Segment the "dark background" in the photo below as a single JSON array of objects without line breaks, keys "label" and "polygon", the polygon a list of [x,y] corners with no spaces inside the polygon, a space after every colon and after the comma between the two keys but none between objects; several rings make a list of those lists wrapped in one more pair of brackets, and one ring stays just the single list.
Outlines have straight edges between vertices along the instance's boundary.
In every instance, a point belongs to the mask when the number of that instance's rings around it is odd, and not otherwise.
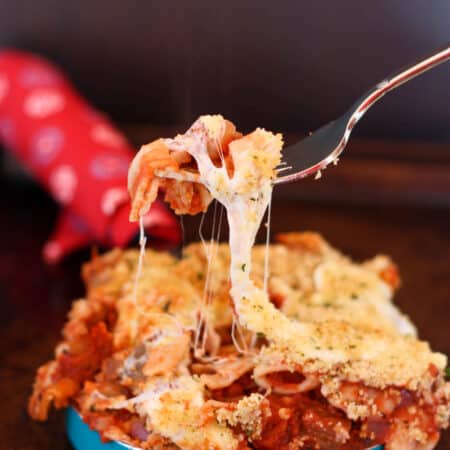
[{"label": "dark background", "polygon": [[[190,123],[200,114],[220,112],[245,129],[263,125],[270,129],[295,132],[312,130],[340,114],[367,89],[395,70],[450,40],[450,2],[446,0],[387,0],[371,1],[235,0],[222,1],[200,0],[89,0],[73,1],[51,0],[0,0],[0,46],[13,46],[37,51],[59,63],[68,73],[85,95],[119,122]],[[356,131],[362,136],[450,141],[450,121],[449,94],[450,64],[446,64],[391,94],[367,116]]]},{"label": "dark background", "polygon": [[[317,1],[295,0],[266,1],[98,0],[67,1],[57,0],[0,0],[0,46],[37,51],[61,65],[86,97],[110,115],[136,146],[158,137],[181,131],[200,114],[220,112],[245,130],[260,126],[285,132],[288,143],[339,115],[362,93],[397,68],[450,41],[450,0]],[[408,313],[434,349],[449,354],[450,248],[450,62],[393,92],[376,105],[358,126],[338,167],[327,170],[320,181],[309,180],[276,188],[272,224],[273,231],[311,229],[321,232],[330,242],[359,261],[385,251],[399,264],[404,281],[396,302]],[[53,414],[49,423],[40,424],[30,421],[24,409],[36,367],[50,358],[71,301],[84,292],[78,275],[80,264],[89,257],[88,249],[73,256],[57,267],[45,267],[39,254],[54,224],[58,208],[47,195],[4,161],[0,168],[0,302],[0,450],[70,449],[64,434],[63,414]],[[185,220],[185,240],[198,239],[198,219]],[[450,432],[445,432],[438,450],[450,450]]]}]

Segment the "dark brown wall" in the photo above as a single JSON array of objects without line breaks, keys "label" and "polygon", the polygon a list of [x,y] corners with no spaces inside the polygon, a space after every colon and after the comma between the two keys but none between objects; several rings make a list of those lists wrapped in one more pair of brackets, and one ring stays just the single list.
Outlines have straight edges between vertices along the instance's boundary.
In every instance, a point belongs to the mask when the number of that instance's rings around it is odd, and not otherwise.
[{"label": "dark brown wall", "polygon": [[[260,124],[273,129],[297,131],[313,129],[337,115],[366,89],[397,67],[450,40],[450,0],[372,0],[308,1],[304,0],[256,1],[108,0],[73,1],[53,0],[0,0],[0,46],[15,46],[41,52],[61,64],[87,96],[118,120],[169,123],[188,122],[200,113],[221,112],[246,128]],[[404,87],[375,107],[357,130],[360,135],[450,140],[450,62],[446,65]]]}]

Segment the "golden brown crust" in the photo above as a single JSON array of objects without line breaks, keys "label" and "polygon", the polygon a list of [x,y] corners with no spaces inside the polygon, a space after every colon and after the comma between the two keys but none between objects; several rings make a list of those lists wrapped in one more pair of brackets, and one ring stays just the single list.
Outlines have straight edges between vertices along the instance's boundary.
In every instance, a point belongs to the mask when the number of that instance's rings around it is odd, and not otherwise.
[{"label": "golden brown crust", "polygon": [[171,207],[179,214],[194,214],[206,210],[213,197],[225,207],[230,231],[230,247],[212,242],[188,246],[181,260],[156,252],[114,252],[95,258],[83,269],[88,298],[75,301],[53,361],[40,368],[29,407],[31,416],[44,420],[52,403],[58,408],[73,402],[87,423],[99,431],[104,439],[120,439],[143,448],[179,447],[188,450],[232,450],[254,448],[286,450],[299,447],[314,448],[361,448],[384,442],[387,449],[432,448],[449,417],[449,389],[442,376],[447,358],[431,351],[427,343],[417,340],[415,327],[391,302],[400,280],[396,266],[384,255],[358,265],[332,248],[315,232],[279,234],[277,245],[252,248],[257,230],[270,200],[283,145],[282,136],[259,128],[244,137],[237,133],[234,125],[218,115],[200,117],[184,135],[158,140],[142,148],[133,161],[129,173],[129,188],[132,199],[131,220],[142,218],[162,188]]},{"label": "golden brown crust", "polygon": [[319,233],[308,231],[303,232],[278,233],[275,237],[275,241],[280,243],[284,245],[289,248],[295,249],[301,251],[318,254],[320,255],[324,250],[325,252],[327,246],[325,242]]},{"label": "golden brown crust", "polygon": [[[120,440],[149,449],[153,440],[155,445],[172,445],[170,439],[154,432],[144,443],[130,436],[130,426],[140,421],[150,411],[143,406],[127,411],[113,406],[149,389],[148,379],[176,378],[188,372],[197,379],[192,387],[201,386],[199,393],[217,389],[224,392],[248,373],[256,375],[256,389],[266,383],[260,373],[286,373],[291,380],[296,371],[314,382],[304,384],[300,374],[299,389],[318,389],[327,401],[356,421],[366,421],[370,415],[383,413],[369,396],[395,389],[406,389],[423,399],[438,428],[448,426],[450,387],[443,381],[442,372],[445,362],[443,355],[431,352],[427,344],[397,330],[395,321],[374,304],[390,305],[394,288],[382,275],[384,268],[391,267],[391,261],[382,255],[362,264],[354,263],[334,249],[318,235],[309,233],[284,234],[283,243],[270,246],[271,269],[269,287],[273,301],[280,301],[279,307],[292,318],[310,327],[310,333],[296,339],[289,348],[282,348],[273,343],[259,350],[256,356],[238,357],[229,337],[232,320],[227,270],[230,260],[228,246],[220,245],[216,248],[209,288],[212,301],[209,309],[212,340],[208,348],[222,356],[220,361],[203,362],[194,359],[189,349],[192,334],[179,331],[179,327],[194,330],[199,306],[203,297],[208,264],[202,243],[185,247],[182,260],[165,253],[148,250],[137,295],[147,317],[139,326],[139,342],[133,342],[129,317],[138,252],[115,250],[95,258],[82,269],[89,297],[74,303],[54,360],[39,369],[29,407],[30,415],[39,420],[45,420],[52,402],[57,408],[76,403],[87,421],[107,438]],[[241,403],[230,403],[230,409],[220,402],[206,403],[202,410],[206,417],[217,418],[222,425],[247,432],[246,439],[257,439],[264,415],[257,389],[252,397],[244,396]],[[67,364],[66,353],[80,355],[89,342],[85,337],[100,332],[102,342],[108,335],[107,327],[111,330],[113,349],[103,355],[96,371],[67,377],[61,372],[62,360]],[[253,251],[253,280],[263,286],[265,246],[256,246]],[[369,397],[357,397],[341,387],[343,382],[362,383]],[[367,287],[348,291],[348,285],[358,286],[358,280],[368,283]],[[409,435],[420,436],[421,424],[409,429]],[[209,428],[210,438],[222,430]],[[227,443],[233,448],[233,438],[229,435]],[[329,296],[328,287],[333,288],[334,296]],[[334,359],[340,351],[344,359]],[[261,336],[257,349],[265,340]],[[275,383],[272,388],[276,394],[278,389]],[[393,443],[399,437],[392,434]],[[357,292],[358,301],[351,297]],[[141,339],[148,339],[143,347]],[[98,393],[109,396],[102,399]],[[289,392],[282,388],[280,394]]]}]

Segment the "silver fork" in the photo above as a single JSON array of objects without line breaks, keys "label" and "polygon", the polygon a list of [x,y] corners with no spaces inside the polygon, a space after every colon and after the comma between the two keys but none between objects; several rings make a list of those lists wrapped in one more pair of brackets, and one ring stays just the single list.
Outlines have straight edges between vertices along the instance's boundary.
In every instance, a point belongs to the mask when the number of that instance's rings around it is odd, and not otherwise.
[{"label": "silver fork", "polygon": [[445,47],[435,51],[429,55],[391,75],[379,83],[356,101],[350,109],[339,118],[323,126],[304,139],[288,147],[284,151],[283,164],[278,170],[279,175],[275,183],[284,183],[298,180],[323,170],[332,162],[336,162],[348,142],[351,132],[356,124],[372,105],[380,99],[387,93],[436,66],[450,59],[450,42]]}]

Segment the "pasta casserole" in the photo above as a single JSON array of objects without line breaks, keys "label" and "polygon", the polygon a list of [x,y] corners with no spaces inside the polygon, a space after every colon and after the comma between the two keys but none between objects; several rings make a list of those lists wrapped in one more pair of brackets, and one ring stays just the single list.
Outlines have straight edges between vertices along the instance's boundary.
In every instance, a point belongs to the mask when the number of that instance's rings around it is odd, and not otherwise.
[{"label": "pasta casserole", "polygon": [[363,262],[353,262],[314,232],[281,233],[272,245],[254,245],[255,236],[271,198],[272,187],[281,158],[282,136],[260,129],[244,136],[221,116],[201,116],[186,133],[171,139],[160,139],[142,148],[130,167],[129,186],[132,202],[131,220],[140,220],[156,197],[160,188],[177,214],[195,214],[206,211],[213,198],[225,207],[230,233],[229,245],[203,241],[186,246],[180,258],[165,252],[116,249],[101,256],[97,255],[82,268],[87,296],[74,302],[53,360],[39,368],[29,404],[29,415],[38,420],[46,420],[50,407],[74,406],[86,422],[106,440],[118,440],[142,449],[330,449],[357,450],[384,443],[386,450],[424,450],[436,447],[440,430],[448,426],[450,411],[450,383],[445,381],[446,356],[432,351],[427,343],[419,339],[413,323],[391,301],[401,281],[396,265],[384,254]]}]

